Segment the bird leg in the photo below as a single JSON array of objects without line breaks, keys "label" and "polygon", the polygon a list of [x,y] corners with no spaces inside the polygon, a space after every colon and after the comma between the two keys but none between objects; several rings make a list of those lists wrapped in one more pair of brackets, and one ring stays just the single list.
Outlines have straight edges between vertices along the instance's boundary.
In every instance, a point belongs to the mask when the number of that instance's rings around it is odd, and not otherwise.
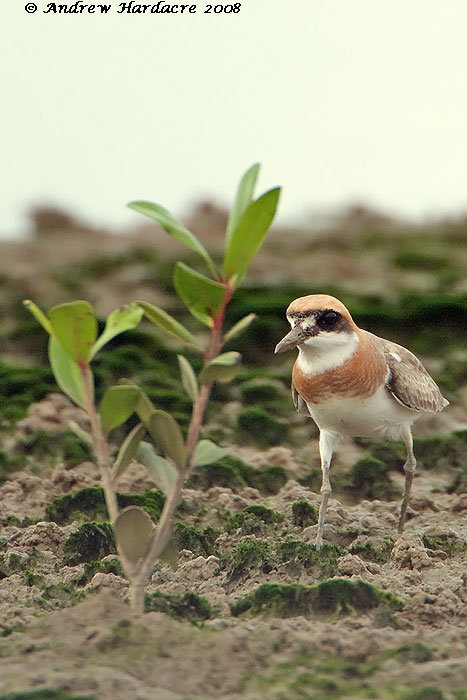
[{"label": "bird leg", "polygon": [[404,493],[400,513],[398,527],[398,534],[403,532],[406,519],[412,482],[416,467],[416,461],[413,450],[413,439],[410,429],[408,429],[403,436],[404,441],[407,449],[407,458],[404,465],[405,479]]},{"label": "bird leg", "polygon": [[320,431],[319,445],[322,473],[322,483],[321,490],[322,498],[319,510],[317,535],[315,545],[318,551],[323,543],[323,537],[325,517],[329,499],[332,491],[329,475],[330,466],[335,444],[337,440],[335,436],[324,431]]}]

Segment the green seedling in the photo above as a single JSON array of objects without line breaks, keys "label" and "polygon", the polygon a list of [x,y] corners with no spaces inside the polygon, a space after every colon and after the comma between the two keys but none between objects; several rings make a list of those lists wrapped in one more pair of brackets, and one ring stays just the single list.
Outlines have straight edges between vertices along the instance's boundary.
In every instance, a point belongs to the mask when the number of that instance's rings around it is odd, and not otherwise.
[{"label": "green seedling", "polygon": [[[274,218],[280,193],[280,188],[271,189],[255,200],[253,194],[260,166],[255,164],[242,177],[226,228],[224,259],[219,269],[197,237],[160,205],[144,201],[132,202],[129,207],[154,220],[170,235],[199,255],[210,277],[179,262],[174,267],[173,284],[178,295],[195,319],[209,329],[208,341],[202,341],[161,308],[145,301],[136,301],[111,313],[99,338],[96,314],[89,301],[80,301],[54,306],[46,316],[32,301],[25,301],[26,306],[49,335],[49,359],[56,382],[71,399],[85,410],[89,419],[90,433],[73,422],[69,427],[93,449],[100,472],[105,501],[123,571],[129,581],[131,606],[136,613],[143,613],[145,590],[157,561],[167,547],[172,531],[173,516],[184,484],[194,468],[214,464],[226,456],[227,451],[208,440],[200,440],[200,433],[213,384],[232,381],[241,369],[239,352],[223,352],[223,346],[244,332],[255,318],[251,312],[229,329],[224,329],[226,308],[261,245]],[[156,407],[141,388],[127,380],[107,389],[99,405],[95,401],[92,362],[97,352],[116,336],[137,326],[144,316],[159,329],[199,352],[202,357],[202,368],[198,375],[183,354],[178,357],[183,389],[192,403],[192,411],[186,440],[179,425],[172,415]],[[121,508],[117,496],[117,482],[135,457],[147,468],[155,483],[166,495],[157,525],[139,504]],[[115,459],[110,453],[109,434],[124,424],[135,413],[140,421],[125,437]]]}]

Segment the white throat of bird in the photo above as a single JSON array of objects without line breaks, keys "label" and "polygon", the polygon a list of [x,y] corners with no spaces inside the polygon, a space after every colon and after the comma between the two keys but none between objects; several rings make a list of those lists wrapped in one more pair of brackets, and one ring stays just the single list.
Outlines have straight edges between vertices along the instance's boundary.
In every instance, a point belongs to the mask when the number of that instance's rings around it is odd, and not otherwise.
[{"label": "white throat of bird", "polygon": [[338,367],[344,364],[355,352],[359,343],[359,338],[355,330],[350,333],[344,332],[322,331],[315,336],[310,337],[298,346],[299,355],[298,358],[298,367],[305,374],[309,375],[320,374]]}]

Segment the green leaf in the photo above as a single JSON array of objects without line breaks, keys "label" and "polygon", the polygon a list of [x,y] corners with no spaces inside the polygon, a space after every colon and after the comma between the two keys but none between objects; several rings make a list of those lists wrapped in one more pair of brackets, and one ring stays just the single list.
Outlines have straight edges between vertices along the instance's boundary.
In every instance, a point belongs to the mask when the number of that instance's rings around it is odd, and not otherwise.
[{"label": "green leaf", "polygon": [[241,359],[240,353],[234,351],[230,351],[219,355],[209,362],[210,365],[229,366],[233,366],[239,363]]},{"label": "green leaf", "polygon": [[93,346],[91,352],[91,358],[107,343],[114,337],[126,331],[134,328],[139,324],[144,312],[142,308],[135,302],[115,310],[108,316],[104,330]]},{"label": "green leaf", "polygon": [[201,372],[199,379],[202,384],[207,384],[212,381],[227,382],[234,378],[240,369],[239,362],[240,364],[241,356],[238,352],[228,352],[220,355],[215,358],[206,365]]},{"label": "green leaf", "polygon": [[168,233],[185,245],[199,254],[203,258],[212,274],[217,277],[217,270],[208,252],[195,235],[191,232],[168,211],[160,205],[146,201],[137,201],[129,203],[128,207],[147,216],[155,221]]},{"label": "green leaf", "polygon": [[252,166],[243,176],[240,182],[236,195],[235,201],[232,207],[229,217],[226,230],[226,250],[229,246],[230,242],[233,233],[245,212],[253,200],[253,194],[260,167],[259,163]]},{"label": "green leaf", "polygon": [[194,371],[191,365],[185,357],[181,355],[177,355],[180,369],[182,384],[185,391],[188,396],[193,402],[197,399],[199,390],[198,382]]},{"label": "green leaf", "polygon": [[135,412],[137,404],[140,398],[140,392],[138,388],[127,385],[111,386],[105,393],[99,407],[99,411],[102,427],[106,434],[123,423]]},{"label": "green leaf", "polygon": [[172,416],[165,411],[155,410],[150,417],[149,421],[145,423],[148,430],[153,438],[156,445],[162,452],[165,456],[170,458],[179,468],[183,469],[186,464],[186,451],[182,433],[180,427]]},{"label": "green leaf", "polygon": [[57,383],[64,393],[68,395],[74,402],[83,407],[86,405],[86,385],[87,383],[90,398],[93,397],[93,375],[88,365],[84,365],[82,374],[78,365],[65,350],[56,337],[52,335],[49,341],[49,360]]},{"label": "green leaf", "polygon": [[227,343],[232,339],[238,336],[246,330],[257,317],[255,313],[250,313],[235,324],[224,336],[224,342]]},{"label": "green leaf", "polygon": [[186,462],[186,451],[182,433],[180,427],[172,416],[166,412],[156,409],[144,391],[127,381],[124,383],[138,389],[140,396],[139,400],[137,404],[136,411],[151,435],[157,447],[179,467],[184,469]]},{"label": "green leaf", "polygon": [[161,309],[147,302],[141,301],[137,301],[138,305],[142,308],[147,318],[153,323],[178,339],[195,346],[198,349],[202,349],[201,345],[193,335],[182,325]]},{"label": "green leaf", "polygon": [[149,443],[145,442],[141,442],[137,452],[137,458],[147,469],[156,486],[162,490],[166,495],[170,494],[177,480],[177,471],[173,464],[156,453],[154,447]]},{"label": "green leaf", "polygon": [[77,301],[59,305],[50,310],[49,317],[53,332],[71,358],[80,365],[88,363],[91,357],[92,348],[97,334],[97,322],[94,310],[88,301]]},{"label": "green leaf", "polygon": [[24,305],[32,314],[45,330],[51,335],[53,334],[53,330],[49,320],[39,307],[36,304],[29,300],[24,300],[23,303]]},{"label": "green leaf", "polygon": [[276,188],[267,192],[249,206],[242,217],[233,233],[225,255],[224,266],[224,274],[229,278],[235,276],[238,280],[244,275],[252,259],[258,251],[273,220],[277,206],[280,192],[280,188]]},{"label": "green leaf", "polygon": [[72,420],[68,420],[68,426],[71,431],[84,442],[92,446],[93,444],[93,440],[91,434],[82,428],[79,424]]},{"label": "green leaf", "polygon": [[229,450],[218,446],[209,440],[200,440],[196,446],[193,457],[193,466],[202,466],[216,462],[226,456],[229,452]]},{"label": "green leaf", "polygon": [[224,285],[214,281],[193,270],[183,263],[179,262],[175,265],[173,282],[176,290],[181,299],[193,316],[209,327],[212,327],[212,317],[218,314],[222,306],[225,296],[226,289]]},{"label": "green leaf", "polygon": [[146,431],[145,426],[141,423],[140,423],[134,427],[127,436],[121,446],[113,467],[113,474],[114,478],[117,478],[124,472],[135,456],[143,436]]},{"label": "green leaf", "polygon": [[[156,410],[155,406],[153,404],[147,395],[142,390],[137,387],[140,393],[140,398],[137,404],[136,409],[137,414],[146,426],[148,430],[151,417]],[[128,385],[136,387],[136,385],[132,383],[128,380],[122,380]]]},{"label": "green leaf", "polygon": [[113,524],[114,533],[118,544],[124,556],[131,564],[135,564],[147,554],[155,530],[155,526],[149,515],[142,509],[137,506],[129,506],[121,511]]}]

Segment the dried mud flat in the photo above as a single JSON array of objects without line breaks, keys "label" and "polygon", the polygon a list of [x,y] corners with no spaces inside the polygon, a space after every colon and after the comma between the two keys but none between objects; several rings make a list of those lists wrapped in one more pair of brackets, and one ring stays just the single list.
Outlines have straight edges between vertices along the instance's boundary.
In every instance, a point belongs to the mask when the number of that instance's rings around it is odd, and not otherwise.
[{"label": "dried mud flat", "polygon": [[[47,687],[96,698],[252,698],[398,697],[409,688],[425,689],[420,697],[462,698],[466,683],[467,603],[467,496],[442,493],[447,476],[442,472],[419,472],[415,481],[411,517],[405,534],[394,539],[399,501],[363,501],[352,506],[332,500],[326,533],[328,543],[342,544],[347,532],[347,551],[336,555],[335,580],[362,581],[399,596],[404,605],[394,613],[382,606],[369,610],[344,610],[279,617],[266,608],[260,616],[232,616],[229,605],[266,583],[314,585],[322,576],[319,567],[305,565],[296,556],[280,563],[260,557],[233,568],[219,556],[198,554],[182,549],[176,563],[162,565],[154,574],[148,593],[185,594],[188,590],[206,598],[213,607],[208,619],[196,623],[173,619],[158,611],[133,620],[125,600],[128,592],[125,580],[113,573],[96,573],[85,586],[79,584],[85,565],[66,566],[63,543],[79,526],[78,521],[64,526],[42,520],[27,527],[7,526],[2,531],[0,542],[3,559],[14,570],[0,581],[0,624],[7,635],[0,642],[0,691],[4,694]],[[204,503],[203,523],[217,521],[220,513],[236,513],[251,505],[264,505],[285,518],[257,535],[220,534],[216,543],[223,554],[243,542],[313,541],[316,526],[301,527],[294,522],[291,504],[305,500],[317,506],[320,497],[292,477],[303,472],[304,465],[295,462],[292,449],[277,447],[264,452],[248,451],[252,464],[283,463],[291,476],[277,494],[266,496],[250,486],[237,492],[218,486],[205,490],[184,490],[184,501]],[[68,471],[58,464],[50,473],[36,476],[23,472],[0,487],[0,515],[39,518],[54,497],[98,484],[96,467],[88,461]],[[135,464],[126,476],[122,491],[141,492],[150,485],[142,468]],[[338,470],[345,469],[346,446],[341,447]],[[440,543],[441,550],[425,545],[422,535]],[[34,577],[28,576],[26,563],[34,556]],[[402,474],[394,475],[393,482],[402,487]],[[389,556],[383,553],[383,543],[391,542]],[[84,599],[72,606],[78,598],[69,591],[77,590]],[[199,516],[185,518],[199,525]],[[357,447],[350,448],[352,462]]]},{"label": "dried mud flat", "polygon": [[[310,471],[319,465],[316,434],[309,422],[293,415],[291,402],[278,417],[284,421],[290,409],[291,433],[279,445],[259,446],[231,428],[249,395],[239,383],[230,396],[217,398],[226,424],[211,416],[207,429],[224,435],[234,457],[260,475],[273,464],[276,482],[237,482],[213,483],[205,474],[185,489],[177,520],[182,524],[174,551],[156,568],[148,592],[153,610],[135,620],[126,602],[128,590],[108,541],[97,556],[88,554],[81,561],[69,544],[86,521],[100,520],[95,514],[58,511],[57,502],[68,494],[97,494],[98,470],[88,457],[70,465],[54,453],[41,458],[36,442],[27,453],[33,435],[44,434],[54,444],[69,419],[82,420],[79,411],[58,394],[51,393],[29,407],[27,415],[3,432],[4,449],[10,454],[21,448],[24,461],[0,486],[0,698],[75,698],[155,700],[261,700],[334,699],[467,700],[467,485],[446,489],[465,469],[467,412],[464,393],[449,397],[452,405],[440,418],[419,426],[421,457],[405,534],[395,536],[403,475],[396,457],[375,492],[363,497],[348,486],[352,467],[362,459],[378,456],[367,444],[349,441],[341,444],[332,472],[336,487],[325,532],[327,546],[319,557],[314,550],[314,512],[303,507],[304,501],[317,509],[320,497]],[[136,462],[121,479],[120,493],[145,495],[154,485]],[[114,299],[105,299],[106,310],[127,293],[120,270]],[[266,377],[287,391],[286,365]],[[266,260],[280,259],[280,252],[271,250]],[[9,357],[22,355],[9,343]]]}]

